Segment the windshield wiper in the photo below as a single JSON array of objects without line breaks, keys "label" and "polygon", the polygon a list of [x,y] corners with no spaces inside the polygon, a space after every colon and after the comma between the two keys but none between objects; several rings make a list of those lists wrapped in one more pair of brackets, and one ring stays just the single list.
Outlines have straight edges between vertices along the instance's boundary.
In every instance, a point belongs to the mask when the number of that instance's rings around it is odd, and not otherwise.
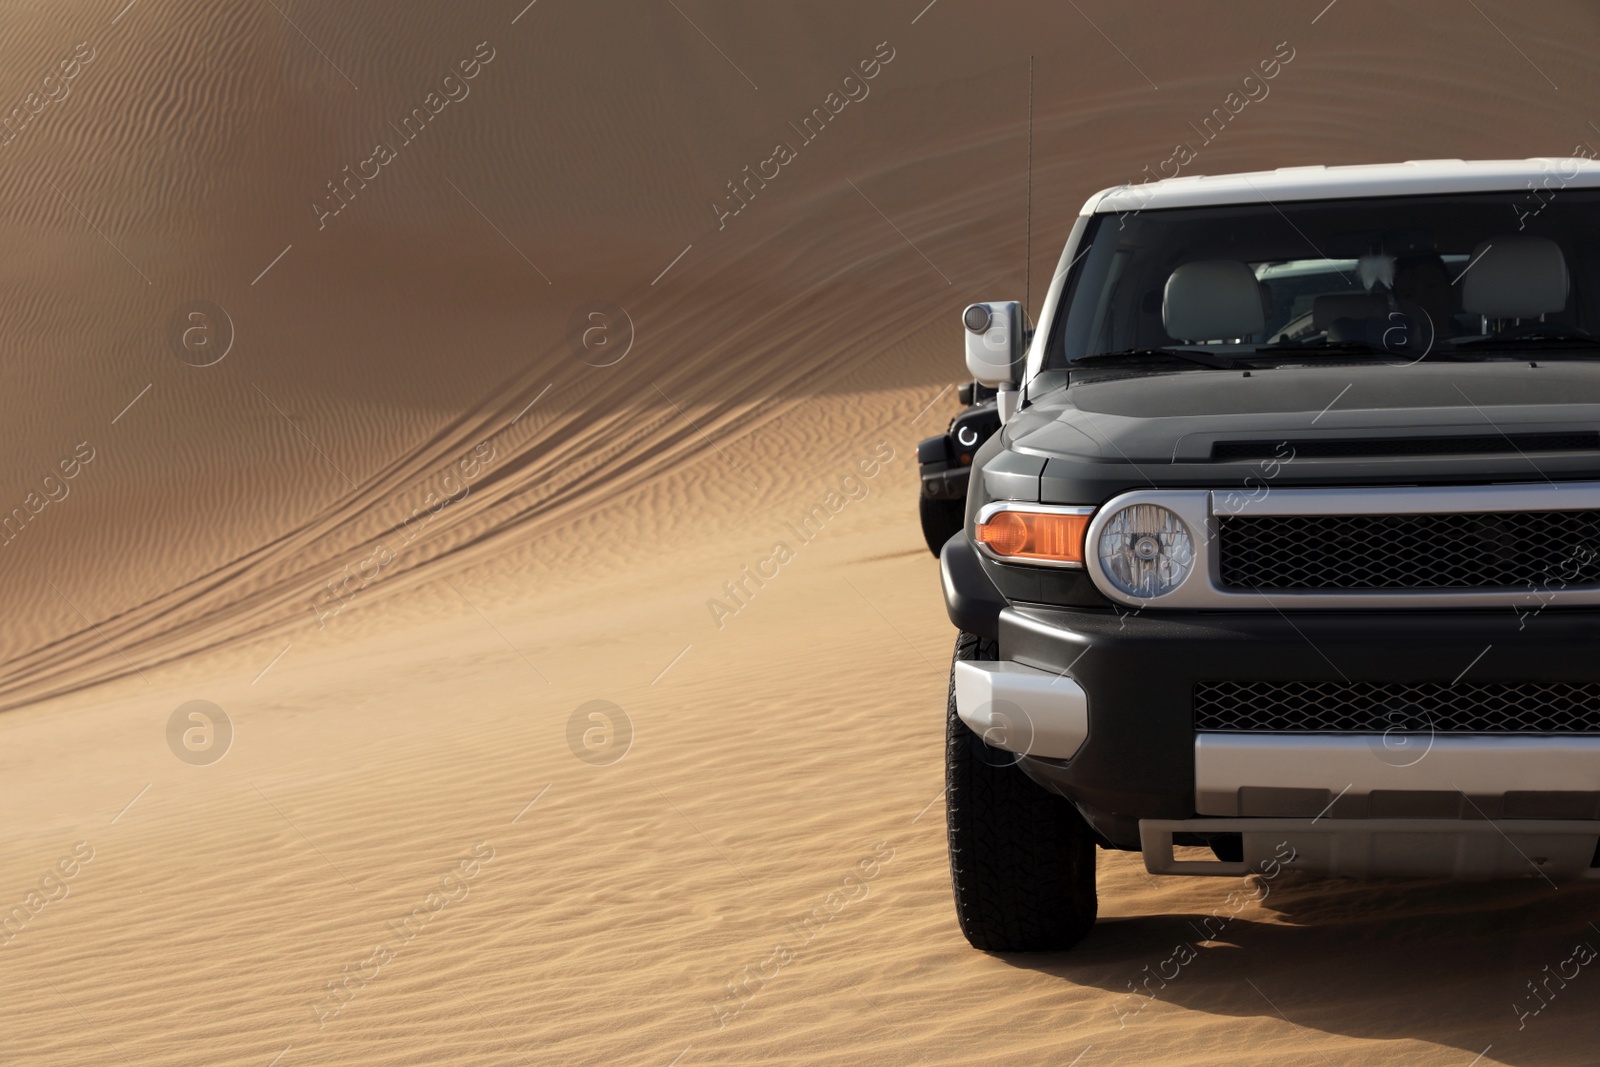
[{"label": "windshield wiper", "polygon": [[1330,354],[1337,355],[1371,355],[1393,360],[1417,361],[1423,359],[1458,358],[1450,348],[1436,346],[1421,354],[1407,351],[1406,347],[1397,345],[1391,348],[1361,340],[1345,340],[1297,344],[1262,345],[1255,348],[1254,355],[1292,358],[1297,356]]},{"label": "windshield wiper", "polygon": [[1600,349],[1600,338],[1589,338],[1553,332],[1549,333],[1528,333],[1515,336],[1490,336],[1462,339],[1455,342],[1457,346],[1485,349],[1492,348],[1505,348],[1510,349],[1535,348]]},{"label": "windshield wiper", "polygon": [[1074,366],[1139,358],[1165,358],[1182,360],[1217,369],[1238,369],[1241,365],[1237,361],[1217,353],[1175,348],[1133,348],[1115,352],[1101,353],[1081,357],[1071,362]]}]

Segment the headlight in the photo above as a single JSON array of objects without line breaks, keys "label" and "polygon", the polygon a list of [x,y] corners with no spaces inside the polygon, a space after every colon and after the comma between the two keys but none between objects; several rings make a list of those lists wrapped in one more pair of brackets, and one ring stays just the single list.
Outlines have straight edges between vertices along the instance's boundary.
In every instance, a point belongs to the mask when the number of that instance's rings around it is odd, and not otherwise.
[{"label": "headlight", "polygon": [[1125,507],[1113,514],[1101,531],[1097,548],[1099,563],[1106,577],[1123,593],[1142,598],[1156,598],[1171,592],[1184,582],[1193,568],[1195,555],[1193,538],[1187,526],[1177,514],[1159,505],[1137,504]]}]

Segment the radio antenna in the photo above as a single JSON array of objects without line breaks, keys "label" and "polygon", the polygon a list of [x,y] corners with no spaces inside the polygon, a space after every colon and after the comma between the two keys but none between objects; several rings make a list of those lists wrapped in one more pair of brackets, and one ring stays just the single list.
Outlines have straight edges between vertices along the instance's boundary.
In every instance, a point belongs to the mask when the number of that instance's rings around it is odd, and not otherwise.
[{"label": "radio antenna", "polygon": [[1034,56],[1030,54],[1029,71],[1027,140],[1028,144],[1026,210],[1025,289],[1024,314],[1031,321],[1031,220],[1033,142]]}]

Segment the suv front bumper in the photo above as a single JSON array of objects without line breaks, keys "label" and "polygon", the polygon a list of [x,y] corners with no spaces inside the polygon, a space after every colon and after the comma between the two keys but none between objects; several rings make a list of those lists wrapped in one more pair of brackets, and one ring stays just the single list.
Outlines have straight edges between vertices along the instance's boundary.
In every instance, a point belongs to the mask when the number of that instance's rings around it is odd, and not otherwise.
[{"label": "suv front bumper", "polygon": [[[958,709],[972,726],[983,722],[977,703],[1021,709],[1027,727],[1006,732],[1012,738],[1081,739],[1066,756],[1059,746],[1027,750],[1018,763],[1032,777],[1075,801],[1106,838],[1123,848],[1139,848],[1138,820],[1184,820],[1204,816],[1332,818],[1600,819],[1600,739],[1594,736],[1412,735],[1397,740],[1374,734],[1196,733],[1193,713],[1195,684],[1204,681],[1356,681],[1380,683],[1591,682],[1599,678],[1600,610],[1567,610],[1520,618],[1514,611],[1223,613],[1121,614],[1009,605],[998,616],[1001,667],[988,690],[967,685],[966,707],[958,689]],[[1024,700],[1009,688],[1021,681]]]}]

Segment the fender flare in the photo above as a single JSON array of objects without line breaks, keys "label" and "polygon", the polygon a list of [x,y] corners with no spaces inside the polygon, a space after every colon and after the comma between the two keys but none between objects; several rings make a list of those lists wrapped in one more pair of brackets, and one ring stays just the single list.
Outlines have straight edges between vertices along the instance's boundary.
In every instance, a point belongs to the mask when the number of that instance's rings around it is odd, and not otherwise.
[{"label": "fender flare", "polygon": [[976,551],[963,530],[950,538],[940,552],[941,583],[948,615],[951,621],[958,629],[992,640],[998,640],[1000,612],[1008,604],[983,568]]}]

